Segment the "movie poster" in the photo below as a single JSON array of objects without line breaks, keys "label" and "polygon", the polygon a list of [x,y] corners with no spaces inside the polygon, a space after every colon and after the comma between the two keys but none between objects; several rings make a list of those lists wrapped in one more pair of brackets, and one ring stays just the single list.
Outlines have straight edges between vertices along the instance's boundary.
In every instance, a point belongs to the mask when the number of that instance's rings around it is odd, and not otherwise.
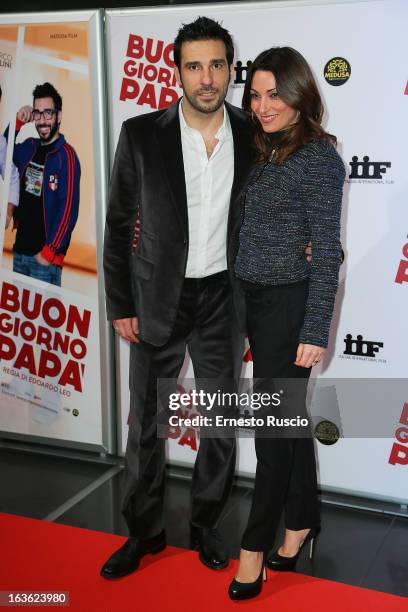
[{"label": "movie poster", "polygon": [[92,91],[88,20],[54,23],[35,23],[31,21],[14,25],[0,25],[0,84],[2,92],[0,103],[1,162],[0,309],[0,431],[92,444],[101,444],[102,436],[97,252]]}]

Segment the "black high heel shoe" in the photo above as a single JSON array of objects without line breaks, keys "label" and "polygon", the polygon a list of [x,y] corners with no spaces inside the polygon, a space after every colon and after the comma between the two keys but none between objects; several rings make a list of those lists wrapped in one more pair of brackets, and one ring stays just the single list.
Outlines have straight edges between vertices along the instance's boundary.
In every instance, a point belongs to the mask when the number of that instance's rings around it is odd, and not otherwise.
[{"label": "black high heel shoe", "polygon": [[244,600],[254,598],[260,594],[262,590],[263,581],[266,581],[267,577],[265,563],[265,552],[263,555],[261,571],[258,577],[254,582],[248,583],[242,583],[238,581],[234,578],[229,587],[228,592],[230,599],[235,600]]},{"label": "black high heel shoe", "polygon": [[313,560],[316,540],[320,532],[320,528],[316,528],[310,530],[306,537],[300,546],[297,554],[291,557],[286,557],[279,555],[277,551],[270,554],[267,559],[266,563],[268,568],[275,571],[290,571],[294,569],[300,553],[304,545],[308,542],[310,543],[309,550],[309,556],[310,560]]}]

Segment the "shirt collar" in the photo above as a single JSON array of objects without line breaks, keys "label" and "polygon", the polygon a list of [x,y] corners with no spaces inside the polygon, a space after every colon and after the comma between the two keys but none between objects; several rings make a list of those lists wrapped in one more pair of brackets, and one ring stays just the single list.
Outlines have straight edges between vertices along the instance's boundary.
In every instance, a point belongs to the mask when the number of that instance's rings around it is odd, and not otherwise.
[{"label": "shirt collar", "polygon": [[[216,140],[222,141],[226,140],[232,136],[231,126],[228,114],[225,105],[223,106],[224,114],[223,121],[215,136]],[[196,132],[198,131],[190,127],[186,122],[182,109],[182,103],[180,100],[179,107],[179,113],[180,127],[182,132],[187,132],[191,131]]]}]

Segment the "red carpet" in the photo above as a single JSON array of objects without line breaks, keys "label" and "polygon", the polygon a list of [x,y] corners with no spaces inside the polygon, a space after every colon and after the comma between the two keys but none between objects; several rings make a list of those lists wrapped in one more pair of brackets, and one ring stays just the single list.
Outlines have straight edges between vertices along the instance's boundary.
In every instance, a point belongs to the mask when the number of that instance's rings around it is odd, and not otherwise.
[{"label": "red carpet", "polygon": [[51,606],[46,609],[95,612],[124,612],[141,610],[145,612],[167,611],[184,612],[216,612],[241,608],[247,610],[280,612],[408,612],[408,601],[404,598],[293,573],[268,573],[268,580],[260,597],[253,601],[234,603],[227,598],[227,587],[234,574],[236,561],[226,570],[215,572],[203,567],[194,552],[169,547],[160,555],[146,557],[137,572],[128,577],[109,582],[99,576],[99,568],[109,555],[125,541],[123,537],[0,513],[0,539],[2,560],[0,566],[0,590],[49,591],[70,591],[70,607]]}]

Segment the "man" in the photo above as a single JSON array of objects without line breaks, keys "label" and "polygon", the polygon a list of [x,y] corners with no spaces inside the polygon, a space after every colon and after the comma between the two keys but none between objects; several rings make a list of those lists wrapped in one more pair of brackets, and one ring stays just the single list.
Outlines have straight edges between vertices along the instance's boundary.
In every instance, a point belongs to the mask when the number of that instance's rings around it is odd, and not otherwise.
[{"label": "man", "polygon": [[[5,229],[7,229],[15,209],[18,205],[19,195],[19,177],[17,169],[14,164],[12,164],[11,173],[10,184],[7,208],[6,214]],[[5,176],[5,170],[7,150],[7,142],[3,135],[0,135],[0,172],[4,181]],[[2,90],[0,86],[0,102],[2,97]]]},{"label": "man", "polygon": [[[166,544],[163,528],[163,500],[165,463],[164,440],[157,438],[157,378],[178,378],[187,345],[197,378],[224,380],[234,378],[234,361],[242,362],[236,334],[232,333],[231,287],[234,283],[233,264],[236,248],[236,236],[240,221],[239,195],[250,167],[250,150],[248,126],[243,112],[224,103],[233,69],[233,44],[229,33],[215,21],[201,17],[180,29],[174,44],[175,74],[185,94],[180,102],[166,109],[124,121],[116,152],[106,225],[104,263],[108,317],[119,335],[130,342],[130,419],[124,482],[125,486],[122,510],[130,530],[130,539],[102,566],[101,575],[107,579],[123,576],[135,570],[144,554],[160,552]],[[212,569],[227,567],[228,556],[216,527],[231,488],[235,464],[235,443],[234,439],[201,437],[192,480],[192,538],[202,562]]]},{"label": "man", "polygon": [[21,185],[19,205],[14,214],[17,230],[14,246],[13,267],[14,271],[61,287],[61,273],[64,260],[78,216],[80,175],[80,164],[74,149],[59,131],[62,118],[62,98],[52,84],[46,83],[36,86],[33,92],[33,108],[24,105],[17,113],[16,134],[24,124],[34,121],[39,138],[28,138],[21,144],[15,144],[13,159],[20,173]]}]

